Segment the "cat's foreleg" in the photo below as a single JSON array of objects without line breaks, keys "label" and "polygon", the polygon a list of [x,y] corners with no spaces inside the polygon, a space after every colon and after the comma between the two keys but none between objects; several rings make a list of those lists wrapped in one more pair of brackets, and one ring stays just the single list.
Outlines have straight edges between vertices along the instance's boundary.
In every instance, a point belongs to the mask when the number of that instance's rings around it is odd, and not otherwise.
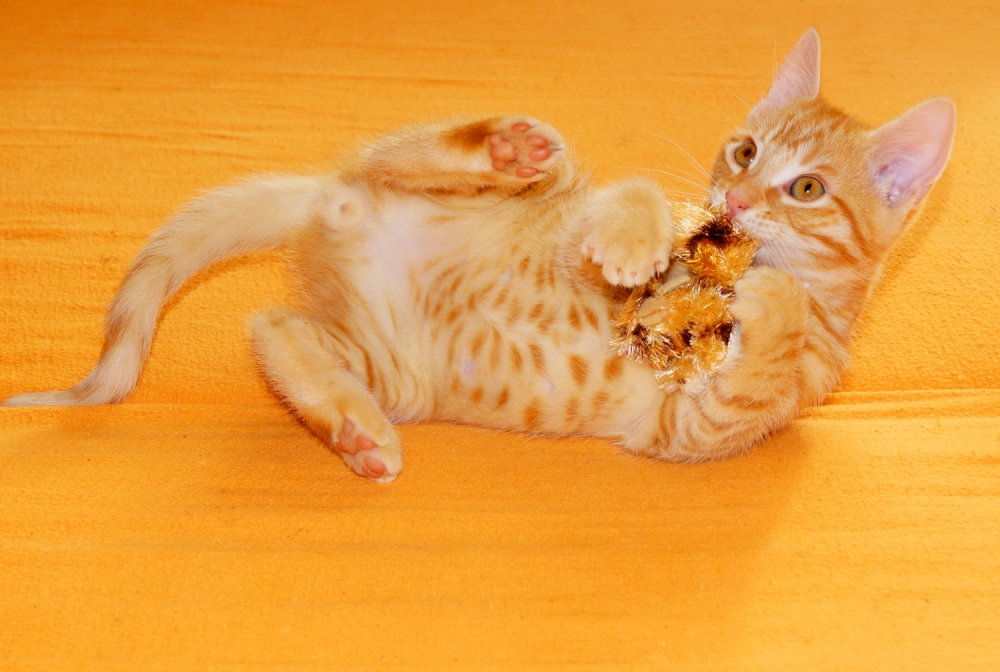
[{"label": "cat's foreleg", "polygon": [[391,482],[401,472],[402,460],[400,443],[395,431],[372,397],[360,382],[344,368],[324,332],[304,317],[283,311],[275,310],[255,317],[251,323],[253,344],[261,366],[276,393],[286,401],[311,430],[334,447],[354,472],[380,482]]},{"label": "cat's foreleg", "polygon": [[642,178],[633,178],[598,190],[590,196],[581,213],[578,234],[582,239],[580,250],[584,258],[601,267],[603,278],[612,285],[630,287],[640,285],[667,268],[675,235],[675,228],[670,207],[656,183]]},{"label": "cat's foreleg", "polygon": [[361,169],[368,179],[411,191],[456,192],[475,193],[483,188],[520,189],[532,183],[542,183],[546,186],[564,182],[571,169],[565,158],[565,144],[562,137],[553,127],[524,115],[492,118],[473,122],[443,122],[413,126],[382,137],[360,150]]},{"label": "cat's foreleg", "polygon": [[750,270],[736,285],[734,302],[730,310],[737,323],[726,360],[701,390],[683,390],[664,401],[673,407],[672,422],[661,422],[661,431],[668,427],[668,433],[657,440],[660,455],[672,460],[699,461],[724,457],[747,449],[790,422],[799,411],[802,371],[809,319],[808,297],[803,287],[787,272],[761,266]]}]

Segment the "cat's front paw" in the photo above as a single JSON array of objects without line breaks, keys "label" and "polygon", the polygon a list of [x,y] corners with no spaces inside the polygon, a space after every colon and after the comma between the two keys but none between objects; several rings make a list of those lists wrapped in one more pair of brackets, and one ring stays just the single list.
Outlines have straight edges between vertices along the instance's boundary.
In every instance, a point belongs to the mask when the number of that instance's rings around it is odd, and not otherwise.
[{"label": "cat's front paw", "polygon": [[736,284],[734,290],[735,298],[730,308],[731,314],[740,327],[740,336],[744,346],[748,343],[765,348],[783,347],[790,341],[799,342],[804,338],[808,313],[808,297],[802,285],[788,272],[769,267],[756,267],[750,269]]},{"label": "cat's front paw", "polygon": [[652,277],[666,270],[669,262],[668,247],[648,238],[630,239],[620,236],[606,230],[600,230],[592,233],[583,241],[582,250],[583,257],[602,267],[602,274],[606,281],[614,286],[634,287],[645,283]]},{"label": "cat's front paw", "polygon": [[655,186],[637,180],[616,185],[596,194],[586,208],[585,223],[589,231],[581,245],[581,253],[585,258],[602,267],[602,276],[612,285],[630,287],[641,285],[668,268],[674,237],[674,226],[670,207]]},{"label": "cat's front paw", "polygon": [[534,119],[526,117],[507,117],[498,123],[494,132],[489,136],[490,156],[494,170],[526,182],[537,181],[546,176],[561,159],[565,150],[564,142],[560,134],[553,128]]}]

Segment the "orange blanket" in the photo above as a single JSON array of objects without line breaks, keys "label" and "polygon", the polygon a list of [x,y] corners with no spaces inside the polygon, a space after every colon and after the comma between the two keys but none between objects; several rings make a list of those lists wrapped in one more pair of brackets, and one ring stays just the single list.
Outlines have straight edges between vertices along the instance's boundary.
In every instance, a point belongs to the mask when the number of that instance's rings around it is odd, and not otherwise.
[{"label": "orange blanket", "polygon": [[[707,167],[727,132],[766,89],[774,66],[809,24],[823,37],[824,94],[868,123],[883,123],[928,96],[949,95],[959,104],[959,130],[951,163],[920,219],[900,243],[866,309],[850,372],[837,394],[751,455],[713,465],[683,466],[634,459],[596,440],[547,440],[440,424],[403,428],[407,470],[392,486],[376,486],[353,476],[268,395],[245,349],[244,318],[284,297],[286,281],[278,254],[234,260],[197,277],[167,306],[140,389],[125,406],[77,409],[0,409],[0,669],[288,668],[487,669],[1000,669],[1000,360],[993,327],[1000,321],[1000,227],[996,226],[1000,18],[990,4],[910,2],[816,4],[797,0],[694,5],[645,1],[352,3],[232,0],[171,2],[42,0],[3,8],[0,40],[0,395],[72,385],[97,361],[105,307],[144,239],[177,207],[199,191],[249,173],[314,169],[361,137],[427,118],[523,111],[555,124],[602,180],[642,169],[664,170],[704,183],[667,136]],[[704,189],[655,172],[672,194]]]}]

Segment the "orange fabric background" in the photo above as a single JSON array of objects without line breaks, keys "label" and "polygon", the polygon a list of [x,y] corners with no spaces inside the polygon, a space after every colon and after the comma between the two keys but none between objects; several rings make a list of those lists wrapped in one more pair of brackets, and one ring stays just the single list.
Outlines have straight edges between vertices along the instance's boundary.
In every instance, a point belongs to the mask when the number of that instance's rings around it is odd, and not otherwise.
[{"label": "orange fabric background", "polygon": [[[810,24],[823,36],[823,93],[870,124],[886,122],[928,96],[949,95],[958,103],[959,127],[952,162],[915,227],[902,239],[864,313],[851,372],[828,406],[813,410],[759,450],[739,459],[694,468],[632,459],[595,440],[551,440],[437,425],[402,428],[407,466],[398,482],[383,488],[356,478],[272,400],[246,354],[244,319],[288,291],[279,254],[238,259],[198,276],[168,304],[139,392],[124,406],[86,409],[0,409],[0,667],[5,669],[211,667],[461,669],[568,667],[572,669],[1000,669],[1000,360],[994,334],[1000,315],[997,130],[1000,105],[1000,9],[989,3],[783,1],[683,3],[294,2],[41,2],[3,6],[0,41],[0,395],[69,386],[89,371],[99,351],[104,309],[141,243],[177,207],[199,191],[249,173],[319,168],[358,138],[427,118],[523,111],[555,124],[601,180],[652,167],[700,179],[665,135],[708,167],[722,139],[766,89],[775,65]],[[655,172],[667,190],[690,191],[685,182]]]}]

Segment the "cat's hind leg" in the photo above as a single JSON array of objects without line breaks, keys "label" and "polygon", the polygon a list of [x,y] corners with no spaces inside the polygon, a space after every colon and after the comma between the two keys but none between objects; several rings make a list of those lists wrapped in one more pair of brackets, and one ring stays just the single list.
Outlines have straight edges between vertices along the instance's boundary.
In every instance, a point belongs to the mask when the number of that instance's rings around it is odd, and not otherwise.
[{"label": "cat's hind leg", "polygon": [[402,470],[402,457],[400,443],[395,431],[370,394],[358,380],[344,368],[325,332],[302,316],[279,310],[275,310],[256,316],[251,323],[251,335],[259,362],[272,387],[301,418],[309,428],[333,447],[355,473],[380,482],[391,482]]},{"label": "cat's hind leg", "polygon": [[484,189],[520,190],[534,183],[542,183],[535,189],[563,184],[572,174],[562,136],[553,127],[527,116],[508,116],[469,122],[440,122],[409,127],[378,139],[361,150],[359,167],[367,179],[411,191],[447,192],[478,194]]}]

